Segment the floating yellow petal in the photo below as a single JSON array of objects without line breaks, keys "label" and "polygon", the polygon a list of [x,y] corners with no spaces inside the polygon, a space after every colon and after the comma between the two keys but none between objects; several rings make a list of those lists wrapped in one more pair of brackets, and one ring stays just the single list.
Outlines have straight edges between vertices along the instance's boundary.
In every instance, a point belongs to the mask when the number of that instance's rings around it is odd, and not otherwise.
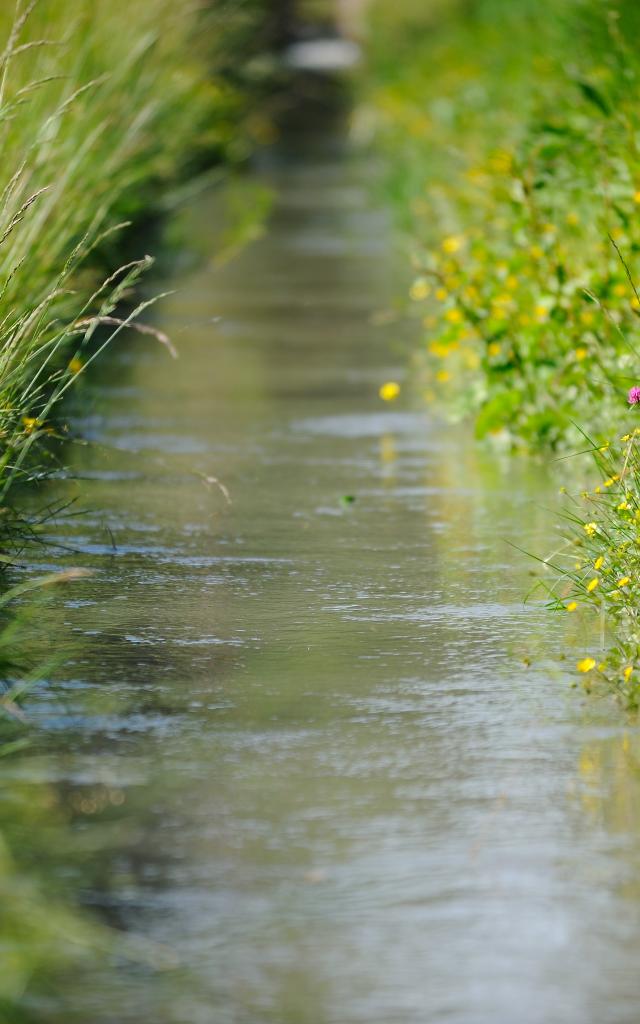
[{"label": "floating yellow petal", "polygon": [[596,660],[590,657],[587,657],[577,662],[576,666],[579,672],[587,673],[592,670],[596,665]]},{"label": "floating yellow petal", "polygon": [[463,239],[459,236],[447,236],[442,243],[442,248],[445,253],[452,254],[458,252],[462,245]]},{"label": "floating yellow petal", "polygon": [[391,401],[397,398],[400,393],[400,385],[394,381],[388,381],[379,388],[379,395],[382,400],[387,401]]}]

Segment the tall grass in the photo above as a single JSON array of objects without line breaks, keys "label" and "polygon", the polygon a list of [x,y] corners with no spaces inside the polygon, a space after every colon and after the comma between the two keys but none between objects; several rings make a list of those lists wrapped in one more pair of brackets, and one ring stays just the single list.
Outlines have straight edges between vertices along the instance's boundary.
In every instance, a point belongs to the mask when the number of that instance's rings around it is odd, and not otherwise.
[{"label": "tall grass", "polygon": [[117,241],[127,223],[141,215],[198,152],[206,151],[231,160],[247,151],[242,126],[246,103],[240,75],[230,76],[229,39],[237,46],[252,26],[244,6],[224,0],[205,5],[169,0],[19,0],[0,9],[0,142],[3,157],[0,183],[0,502],[16,480],[36,476],[39,469],[34,453],[42,439],[60,429],[54,417],[57,403],[95,353],[91,340],[98,324],[107,325],[110,333],[102,336],[102,344],[137,320],[142,310],[135,309],[124,324],[113,319],[114,310],[152,260],[146,255],[118,270]]}]

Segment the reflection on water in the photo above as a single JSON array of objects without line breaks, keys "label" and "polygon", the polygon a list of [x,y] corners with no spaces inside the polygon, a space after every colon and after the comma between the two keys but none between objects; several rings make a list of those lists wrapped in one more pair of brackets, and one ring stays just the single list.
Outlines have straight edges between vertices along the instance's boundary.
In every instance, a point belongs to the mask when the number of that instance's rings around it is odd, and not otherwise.
[{"label": "reflection on water", "polygon": [[529,565],[505,540],[539,551],[547,545],[550,484],[539,467],[497,461],[405,404],[383,408],[376,394],[380,382],[399,373],[401,342],[393,326],[372,326],[371,317],[394,293],[386,219],[370,205],[362,163],[339,154],[334,143],[275,156],[262,175],[277,191],[269,233],[223,269],[214,267],[215,195],[197,201],[188,223],[198,251],[212,249],[206,265],[177,271],[158,319],[180,347],[178,362],[144,338],[113,351],[106,382],[90,387],[90,405],[74,426],[94,444],[73,449],[72,474],[51,486],[57,497],[81,493],[88,515],[59,525],[56,535],[77,550],[68,561],[97,567],[97,574],[42,623],[69,658],[62,679],[33,705],[50,778],[69,811],[82,855],[68,861],[69,882],[112,924],[145,939],[144,955],[104,962],[67,981],[65,1002],[39,1008],[40,1018],[70,1024],[212,1024],[456,1024],[636,1022],[640,944],[638,732],[614,707],[579,697],[547,669],[563,642],[564,622],[521,598],[530,585]]}]

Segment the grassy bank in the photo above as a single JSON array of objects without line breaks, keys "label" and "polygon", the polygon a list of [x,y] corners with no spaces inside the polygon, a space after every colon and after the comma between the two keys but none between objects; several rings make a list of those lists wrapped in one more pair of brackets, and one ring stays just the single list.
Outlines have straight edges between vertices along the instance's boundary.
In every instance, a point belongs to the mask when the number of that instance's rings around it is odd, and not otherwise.
[{"label": "grassy bank", "polygon": [[597,616],[603,641],[579,659],[578,668],[588,688],[605,679],[631,705],[638,705],[640,665],[638,550],[640,511],[640,461],[633,387],[640,383],[640,177],[638,98],[640,63],[636,44],[640,14],[633,2],[599,3],[594,0],[442,0],[429,6],[410,0],[398,7],[376,4],[373,15],[367,105],[390,164],[389,188],[415,272],[407,305],[422,322],[424,339],[415,374],[429,402],[449,416],[472,418],[478,438],[517,452],[590,452],[595,464],[584,489],[565,503],[563,537],[548,564],[547,586],[552,607]]},{"label": "grassy bank", "polygon": [[117,246],[127,224],[140,217],[185,169],[203,160],[235,161],[247,155],[250,129],[242,47],[251,47],[260,5],[225,2],[176,4],[167,0],[82,0],[72,5],[56,0],[20,4],[15,15],[9,4],[0,11],[0,130],[2,134],[3,165],[0,182],[0,370],[0,499],[4,504],[14,482],[39,475],[39,442],[62,431],[54,415],[59,401],[97,351],[91,336],[102,325],[101,346],[140,318],[142,308],[132,310],[124,326],[113,317],[117,306],[152,260],[146,255],[119,268]]}]

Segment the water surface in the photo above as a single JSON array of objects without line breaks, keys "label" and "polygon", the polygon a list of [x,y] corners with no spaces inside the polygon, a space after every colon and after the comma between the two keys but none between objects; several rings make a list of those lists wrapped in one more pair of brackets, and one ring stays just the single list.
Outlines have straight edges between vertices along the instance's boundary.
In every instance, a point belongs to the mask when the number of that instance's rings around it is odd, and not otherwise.
[{"label": "water surface", "polygon": [[334,136],[312,146],[296,140],[276,151],[256,177],[275,189],[274,209],[266,235],[224,268],[215,266],[218,195],[198,198],[186,218],[194,247],[204,261],[178,261],[156,319],[181,350],[176,363],[150,339],[132,338],[113,349],[99,383],[89,381],[74,428],[92,444],[70,447],[71,474],[52,485],[52,497],[79,495],[88,514],[56,527],[56,536],[72,547],[68,561],[97,571],[47,615],[66,666],[32,706],[51,777],[73,813],[77,855],[68,868],[74,888],[113,925],[145,939],[144,955],[91,967],[68,982],[66,1005],[43,1008],[42,1019],[90,1024],[512,1024],[636,1022],[640,943],[638,731],[612,704],[586,700],[549,668],[565,641],[563,621],[523,598],[531,585],[530,566],[505,540],[545,551],[555,484],[539,469],[481,454],[467,435],[430,421],[416,396],[388,407],[376,396],[379,383],[403,373],[407,328],[376,315],[395,299],[394,251],[386,218],[371,200],[366,161],[349,154]]}]

